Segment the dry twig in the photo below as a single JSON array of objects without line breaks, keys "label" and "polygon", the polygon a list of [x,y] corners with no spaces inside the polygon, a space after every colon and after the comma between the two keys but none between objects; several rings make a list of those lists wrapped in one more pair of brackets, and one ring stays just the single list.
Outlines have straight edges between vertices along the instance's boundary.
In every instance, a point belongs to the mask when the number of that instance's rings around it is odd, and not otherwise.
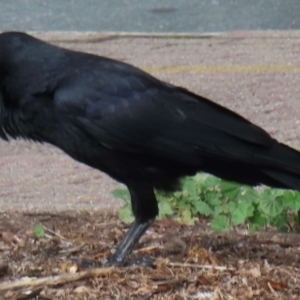
[{"label": "dry twig", "polygon": [[203,269],[214,269],[219,271],[234,270],[236,270],[235,269],[231,267],[221,266],[203,265],[187,263],[180,263],[174,262],[170,262],[166,264],[169,266],[180,267],[194,268]]},{"label": "dry twig", "polygon": [[42,278],[35,279],[29,280],[20,280],[12,282],[4,282],[0,284],[0,291],[5,291],[5,290],[22,288],[26,287],[49,286],[54,286],[67,283],[92,277],[98,277],[96,276],[106,275],[116,269],[111,267],[112,268],[103,268],[91,269],[72,274],[65,274],[54,276],[50,276]]}]

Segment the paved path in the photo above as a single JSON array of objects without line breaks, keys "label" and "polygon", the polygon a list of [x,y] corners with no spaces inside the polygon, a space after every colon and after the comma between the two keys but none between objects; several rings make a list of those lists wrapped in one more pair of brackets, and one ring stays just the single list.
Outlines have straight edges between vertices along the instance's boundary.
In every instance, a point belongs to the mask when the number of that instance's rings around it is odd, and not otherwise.
[{"label": "paved path", "polygon": [[[69,48],[108,56],[134,64],[150,72],[159,78],[190,89],[217,102],[227,106],[262,126],[277,138],[295,147],[300,149],[300,131],[299,127],[300,115],[300,31],[286,32],[243,32],[200,38],[172,38],[130,37],[104,36],[95,34],[65,33],[39,33],[39,37]],[[75,208],[79,210],[108,208],[115,209],[121,202],[111,198],[109,191],[117,185],[102,173],[77,163],[58,150],[48,145],[39,145],[22,141],[15,141],[9,144],[0,140],[0,210],[12,209],[31,210],[62,210]]]},{"label": "paved path", "polygon": [[30,0],[16,1],[0,0],[0,30],[63,31],[75,30],[80,31],[101,31],[158,32],[223,32],[235,30],[277,30],[300,29],[300,0],[150,0],[146,1],[138,0],[79,0],[75,1],[49,0]]}]

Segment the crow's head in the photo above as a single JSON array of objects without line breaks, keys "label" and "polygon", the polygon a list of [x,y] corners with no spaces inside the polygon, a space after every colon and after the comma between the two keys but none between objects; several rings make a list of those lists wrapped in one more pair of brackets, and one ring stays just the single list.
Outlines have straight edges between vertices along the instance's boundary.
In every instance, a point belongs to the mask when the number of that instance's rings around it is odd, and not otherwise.
[{"label": "crow's head", "polygon": [[45,43],[35,38],[24,33],[18,32],[5,32],[0,35],[0,63],[1,73],[10,72],[15,70],[25,65],[31,64],[34,62],[41,62],[49,52],[47,49],[51,48],[51,45]]}]

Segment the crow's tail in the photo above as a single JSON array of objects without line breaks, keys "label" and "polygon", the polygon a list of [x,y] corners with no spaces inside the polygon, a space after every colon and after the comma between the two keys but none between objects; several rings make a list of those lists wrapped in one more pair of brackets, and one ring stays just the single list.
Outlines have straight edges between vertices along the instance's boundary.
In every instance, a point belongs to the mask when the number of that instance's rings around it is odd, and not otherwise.
[{"label": "crow's tail", "polygon": [[263,162],[260,168],[261,172],[276,183],[277,187],[282,188],[300,190],[300,152],[297,151],[283,144],[275,142],[272,148],[268,151],[268,155],[266,156],[260,154],[256,154],[257,158]]}]

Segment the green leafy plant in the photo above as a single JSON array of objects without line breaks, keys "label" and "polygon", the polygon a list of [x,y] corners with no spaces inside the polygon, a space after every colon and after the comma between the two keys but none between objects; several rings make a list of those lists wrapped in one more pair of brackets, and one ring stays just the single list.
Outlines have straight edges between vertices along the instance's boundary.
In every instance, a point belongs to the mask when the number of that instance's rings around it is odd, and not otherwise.
[{"label": "green leafy plant", "polygon": [[34,231],[35,235],[37,238],[41,238],[45,237],[45,233],[43,227],[41,225],[37,225],[36,227],[35,225]]},{"label": "green leafy plant", "polygon": [[[182,180],[182,190],[174,193],[167,193],[156,191],[159,208],[159,220],[166,217],[176,219],[180,222],[192,225],[200,217],[206,217],[211,219],[211,229],[219,231],[231,230],[234,226],[248,223],[251,230],[257,230],[264,226],[274,226],[283,231],[298,229],[300,223],[299,219],[300,215],[300,193],[294,191],[275,189],[265,187],[259,188],[255,188],[248,186],[222,180],[214,176],[201,173],[193,177],[187,177]],[[112,192],[115,197],[121,198],[125,201],[125,205],[119,210],[119,217],[124,223],[131,223],[134,219],[131,209],[129,192],[124,189],[117,189]],[[293,222],[294,227],[291,224],[291,219]]]}]

